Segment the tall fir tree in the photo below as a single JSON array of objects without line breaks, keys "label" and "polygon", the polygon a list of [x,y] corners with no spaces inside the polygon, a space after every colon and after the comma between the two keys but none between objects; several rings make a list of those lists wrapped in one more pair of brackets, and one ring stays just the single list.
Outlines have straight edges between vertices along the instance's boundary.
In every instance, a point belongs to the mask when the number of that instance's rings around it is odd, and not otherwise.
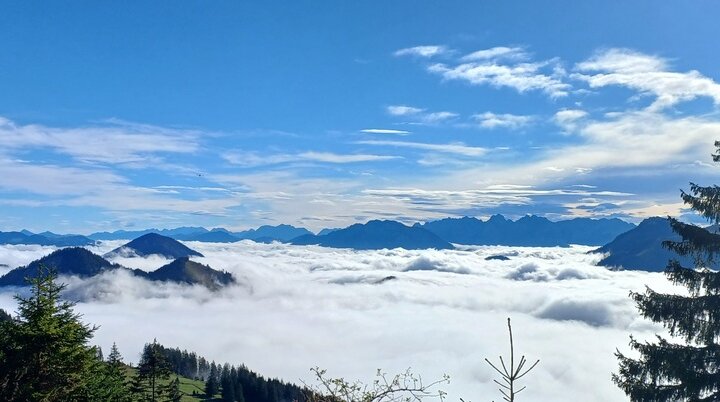
[{"label": "tall fir tree", "polygon": [[[643,293],[630,293],[642,315],[657,323],[662,323],[672,338],[668,340],[658,335],[656,342],[640,342],[631,337],[630,346],[639,353],[639,358],[634,359],[619,352],[615,353],[619,361],[619,372],[613,375],[613,381],[634,401],[720,401],[720,276],[720,272],[713,269],[717,262],[716,256],[720,250],[720,237],[716,225],[720,224],[720,186],[705,187],[690,183],[690,193],[682,192],[681,196],[684,202],[714,225],[704,228],[669,218],[673,230],[681,236],[682,242],[664,242],[665,246],[683,256],[691,256],[695,262],[694,267],[684,267],[676,260],[670,261],[665,272],[670,281],[687,289],[687,295],[658,293],[649,288]],[[712,155],[715,162],[720,162],[720,142],[716,142],[717,154]]]},{"label": "tall fir tree", "polygon": [[102,382],[103,393],[102,398],[104,400],[122,402],[130,402],[132,398],[129,385],[126,376],[126,368],[116,344],[114,342],[105,363],[104,372],[104,376]]},{"label": "tall fir tree", "polygon": [[206,381],[205,388],[206,396],[210,398],[214,397],[218,393],[220,385],[219,382],[219,375],[217,366],[214,361],[210,364],[210,369]]},{"label": "tall fir tree", "polygon": [[167,387],[163,387],[161,383],[166,383],[169,379],[172,373],[170,366],[161,350],[161,347],[155,339],[152,344],[145,345],[142,356],[137,368],[137,373],[132,385],[133,392],[144,401],[156,402],[161,400],[167,395]]},{"label": "tall fir tree", "polygon": [[229,364],[226,363],[223,368],[220,381],[221,387],[221,394],[223,402],[236,402],[235,387],[231,375],[231,370]]},{"label": "tall fir tree", "polygon": [[61,300],[60,296],[66,285],[56,283],[56,274],[42,266],[36,277],[28,280],[31,286],[29,297],[16,296],[19,305],[16,319],[0,322],[0,401],[59,401],[92,400],[97,396],[99,380],[97,374],[103,364],[97,358],[97,349],[87,345],[96,329],[80,321],[80,316],[73,311],[74,303]]},{"label": "tall fir tree", "polygon": [[166,400],[169,402],[180,402],[182,398],[182,393],[180,389],[180,381],[178,376],[176,376],[175,379],[169,382],[166,387]]}]

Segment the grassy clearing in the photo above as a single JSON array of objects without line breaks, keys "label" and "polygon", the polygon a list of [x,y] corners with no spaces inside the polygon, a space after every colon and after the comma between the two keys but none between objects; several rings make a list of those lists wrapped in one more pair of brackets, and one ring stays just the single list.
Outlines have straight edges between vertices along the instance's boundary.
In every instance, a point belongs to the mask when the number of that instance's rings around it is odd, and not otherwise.
[{"label": "grassy clearing", "polygon": [[[195,402],[202,401],[206,402],[215,401],[220,401],[220,396],[219,394],[212,398],[207,398],[205,395],[205,382],[184,377],[178,376],[180,383],[180,390],[183,395],[181,401],[184,402]],[[127,367],[127,377],[130,382],[136,374],[137,368]],[[167,385],[170,381],[160,381],[158,385]],[[175,375],[171,375],[170,380],[171,381],[175,380]]]}]

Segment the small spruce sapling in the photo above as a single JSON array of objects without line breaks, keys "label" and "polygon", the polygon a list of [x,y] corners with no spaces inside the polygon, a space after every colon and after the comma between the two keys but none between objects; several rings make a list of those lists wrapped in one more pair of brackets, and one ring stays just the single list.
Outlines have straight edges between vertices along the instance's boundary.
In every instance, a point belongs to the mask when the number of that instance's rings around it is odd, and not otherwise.
[{"label": "small spruce sapling", "polygon": [[513,337],[510,317],[507,321],[510,343],[510,360],[508,366],[502,356],[499,356],[500,365],[493,364],[489,359],[485,358],[485,360],[496,372],[500,374],[502,382],[497,380],[493,380],[496,384],[500,386],[499,390],[503,396],[503,400],[507,402],[514,402],[517,394],[525,389],[525,386],[516,389],[517,386],[516,381],[522,378],[537,366],[540,361],[536,360],[532,365],[526,368],[527,360],[523,354],[516,367],[515,362]]}]

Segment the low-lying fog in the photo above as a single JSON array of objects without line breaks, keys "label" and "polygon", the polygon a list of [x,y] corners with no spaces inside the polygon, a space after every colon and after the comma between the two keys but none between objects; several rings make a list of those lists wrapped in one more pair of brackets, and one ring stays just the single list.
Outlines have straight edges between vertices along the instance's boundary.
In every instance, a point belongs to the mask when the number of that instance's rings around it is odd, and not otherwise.
[{"label": "low-lying fog", "polygon": [[[85,322],[100,325],[93,341],[107,351],[116,341],[127,362],[137,362],[142,345],[155,338],[164,345],[185,348],[220,362],[242,363],[264,375],[292,381],[311,380],[310,367],[326,368],[331,376],[370,381],[379,367],[390,374],[410,368],[427,380],[440,378],[443,373],[451,375],[451,383],[441,388],[449,392],[448,401],[470,400],[474,402],[500,400],[492,380],[497,377],[482,359],[508,353],[506,318],[512,317],[516,351],[532,360],[541,359],[540,365],[523,380],[528,387],[520,396],[526,401],[609,401],[626,400],[609,378],[616,367],[615,348],[626,351],[630,333],[642,339],[662,329],[639,317],[627,292],[643,290],[646,284],[659,291],[673,290],[662,274],[628,271],[613,272],[594,265],[600,256],[586,254],[590,247],[552,248],[475,247],[452,251],[357,251],[243,241],[233,244],[185,243],[206,256],[194,260],[234,273],[240,284],[214,294],[202,288],[145,282],[120,272],[85,280],[62,278],[69,286],[69,296],[82,301],[76,308]],[[34,246],[0,246],[0,274],[50,253],[54,248]],[[118,258],[113,261],[129,267],[153,270],[168,262],[161,258]],[[0,292],[0,307],[15,312],[14,290]],[[107,242],[91,249],[99,255],[119,246],[122,242]],[[491,255],[508,255],[508,261],[484,260]]]}]

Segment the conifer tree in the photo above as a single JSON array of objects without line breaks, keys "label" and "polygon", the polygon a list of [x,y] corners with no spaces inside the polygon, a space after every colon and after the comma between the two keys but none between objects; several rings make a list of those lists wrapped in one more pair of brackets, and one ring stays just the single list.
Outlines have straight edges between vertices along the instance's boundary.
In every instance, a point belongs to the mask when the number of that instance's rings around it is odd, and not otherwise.
[{"label": "conifer tree", "polygon": [[131,400],[131,396],[130,389],[126,381],[125,368],[121,355],[115,343],[114,342],[105,364],[104,371],[104,377],[102,382],[103,396],[103,400],[110,400],[120,402],[127,402]]},{"label": "conifer tree", "polygon": [[[615,353],[619,361],[619,372],[613,375],[613,381],[634,401],[720,401],[720,294],[720,273],[710,268],[716,266],[716,256],[720,249],[720,235],[714,230],[688,224],[669,218],[673,230],[681,236],[682,242],[664,242],[665,246],[683,256],[691,256],[695,262],[694,267],[684,267],[676,260],[670,261],[666,270],[667,277],[675,284],[684,286],[687,290],[687,295],[657,293],[648,287],[644,293],[630,293],[642,315],[665,326],[671,336],[670,340],[658,335],[656,342],[640,342],[631,337],[630,346],[639,353],[639,358],[634,359],[619,352]],[[682,200],[695,211],[715,225],[720,224],[720,186],[704,187],[691,183],[689,193],[681,192]],[[718,153],[712,156],[715,161],[720,163],[720,142],[715,142]]]},{"label": "conifer tree", "polygon": [[210,366],[210,370],[208,376],[206,380],[206,386],[205,391],[207,396],[211,398],[216,395],[219,389],[219,378],[217,365],[213,361]]},{"label": "conifer tree", "polygon": [[155,339],[152,344],[146,344],[140,362],[138,365],[136,377],[133,383],[133,389],[137,394],[144,395],[145,400],[156,402],[167,393],[167,388],[161,386],[161,382],[169,380],[172,373],[170,366],[161,350],[161,347]]},{"label": "conifer tree", "polygon": [[220,381],[221,385],[221,394],[223,402],[236,402],[235,387],[232,380],[230,366],[226,363],[223,368]]},{"label": "conifer tree", "polygon": [[60,295],[66,285],[56,284],[56,274],[42,267],[37,277],[28,280],[32,288],[28,297],[16,296],[19,305],[17,319],[0,322],[0,401],[37,401],[84,400],[93,399],[97,391],[98,378],[97,373],[101,367],[101,362],[97,360],[97,349],[87,345],[96,328],[82,323],[79,315],[73,312],[74,303],[60,300]]},{"label": "conifer tree", "polygon": [[180,384],[179,377],[176,376],[174,380],[170,382],[167,386],[167,400],[170,402],[179,402],[182,398],[182,393],[180,390]]}]

